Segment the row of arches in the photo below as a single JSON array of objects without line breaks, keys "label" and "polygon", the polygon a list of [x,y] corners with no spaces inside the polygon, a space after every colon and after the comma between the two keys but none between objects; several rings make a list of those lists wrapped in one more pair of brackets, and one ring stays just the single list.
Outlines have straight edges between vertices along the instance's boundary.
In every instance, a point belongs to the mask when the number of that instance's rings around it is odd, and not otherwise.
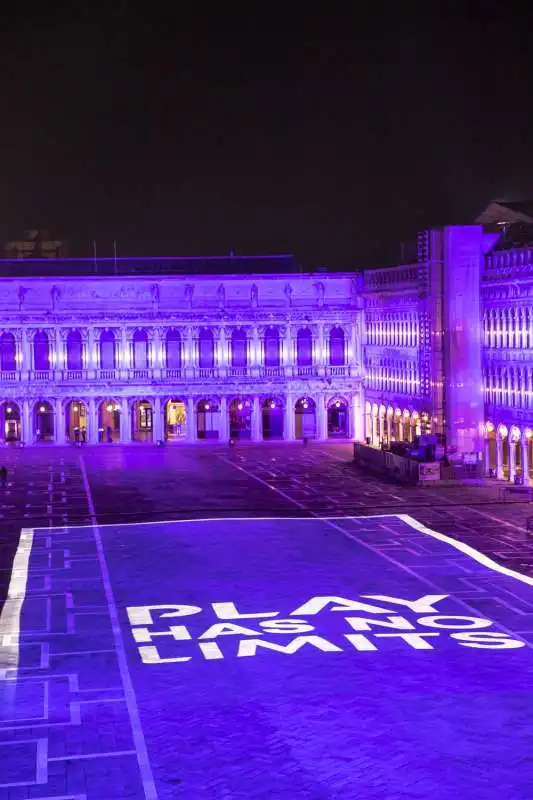
[{"label": "row of arches", "polygon": [[[146,329],[140,329],[134,332],[130,346],[129,360],[134,369],[143,369],[152,366],[154,361],[152,344]],[[161,355],[165,366],[171,369],[180,369],[184,361],[184,350],[187,345],[178,329],[170,329],[166,334],[162,347]],[[68,333],[65,343],[65,365],[68,370],[82,370],[87,363],[86,347],[80,330],[73,330]],[[250,359],[251,341],[246,330],[238,327],[232,331],[229,343],[229,362],[232,367],[247,367]],[[98,361],[101,369],[117,369],[120,342],[112,330],[103,330],[100,335],[98,343]],[[38,331],[33,335],[32,346],[33,369],[40,371],[46,371],[52,368],[53,350],[47,331]],[[204,328],[199,331],[196,343],[199,368],[214,368],[216,357],[216,343],[214,333],[210,328]],[[278,367],[281,363],[281,341],[279,329],[273,325],[266,329],[262,343],[262,359],[265,366]],[[345,365],[347,356],[345,335],[343,327],[337,326],[330,331],[328,345],[328,359],[331,366]],[[312,366],[314,362],[314,341],[311,329],[306,327],[298,331],[296,337],[296,362],[298,366]],[[17,345],[14,333],[4,332],[0,337],[0,370],[13,372],[17,367]]]},{"label": "row of arches", "polygon": [[530,471],[533,460],[533,430],[528,427],[521,428],[516,425],[496,424],[488,420],[484,425],[480,426],[480,432],[484,439],[484,454],[485,470],[491,472],[499,478],[513,481],[518,477],[520,481],[526,483],[530,483]]},{"label": "row of arches", "polygon": [[418,315],[414,313],[407,313],[403,314],[385,316],[381,315],[377,319],[371,316],[367,316],[366,325],[366,336],[368,344],[387,346],[401,346],[416,347],[419,343],[419,326]]},{"label": "row of arches", "polygon": [[[151,442],[161,438],[168,441],[217,440],[225,436],[237,440],[255,439],[314,438],[320,435],[317,405],[313,398],[304,396],[292,403],[292,417],[287,417],[287,406],[283,397],[267,397],[262,399],[246,396],[224,400],[225,412],[220,398],[203,398],[193,402],[190,398],[173,397],[160,404],[158,411],[153,400],[141,398],[126,402],[113,398],[102,399],[95,405],[95,420],[96,430],[92,430],[89,407],[87,401],[75,399],[59,405],[45,399],[35,402],[29,409],[29,431],[25,431],[21,405],[14,401],[3,401],[0,405],[0,427],[5,443],[27,442],[58,443],[59,425],[64,433],[64,440],[74,443],[109,443],[122,441]],[[326,431],[322,432],[329,438],[347,438],[349,434],[349,404],[345,398],[333,398],[328,401],[325,411]],[[58,420],[57,414],[62,413],[62,419]],[[161,420],[157,420],[157,413],[161,414]]]},{"label": "row of arches", "polygon": [[389,406],[373,404],[367,401],[365,405],[365,433],[367,441],[374,446],[388,445],[392,442],[396,441],[413,442],[416,436],[432,433],[436,422],[427,411],[422,411],[396,408]]},{"label": "row of arches", "polygon": [[518,307],[516,308],[498,308],[486,309],[483,315],[482,327],[485,346],[495,348],[507,348],[524,349],[533,347],[533,307]]}]

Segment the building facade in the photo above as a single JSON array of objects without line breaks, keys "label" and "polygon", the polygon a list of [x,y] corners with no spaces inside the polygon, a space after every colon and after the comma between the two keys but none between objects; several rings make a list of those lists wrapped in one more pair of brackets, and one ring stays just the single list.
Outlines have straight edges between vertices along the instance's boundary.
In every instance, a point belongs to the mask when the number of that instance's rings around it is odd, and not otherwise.
[{"label": "building facade", "polygon": [[521,231],[518,245],[506,231],[477,224],[426,231],[419,236],[416,264],[350,273],[301,273],[290,257],[213,259],[152,259],[7,261],[0,263],[2,326],[0,333],[0,425],[6,441],[41,442],[188,442],[236,439],[366,439],[376,447],[428,433],[440,435],[450,458],[479,458],[500,477],[528,476],[533,457],[533,245]]},{"label": "building facade", "polygon": [[[191,266],[207,274],[164,274],[185,265],[179,259],[121,260],[98,264],[88,261],[24,262],[24,275],[0,278],[3,327],[0,336],[0,414],[5,441],[43,442],[184,441],[244,439],[361,438],[363,434],[362,309],[352,275],[290,273],[288,258],[269,259],[267,273],[254,274],[252,269],[265,265],[264,259],[232,259],[231,269],[240,273],[220,274],[220,262],[197,262]],[[4,262],[4,272],[12,271],[12,264]]]}]

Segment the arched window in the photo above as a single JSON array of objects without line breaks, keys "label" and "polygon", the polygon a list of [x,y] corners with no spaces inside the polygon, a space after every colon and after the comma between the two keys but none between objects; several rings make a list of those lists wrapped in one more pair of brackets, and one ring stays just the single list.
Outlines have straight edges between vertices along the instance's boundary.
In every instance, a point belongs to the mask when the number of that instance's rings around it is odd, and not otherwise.
[{"label": "arched window", "polygon": [[303,328],[298,331],[297,338],[297,366],[311,366],[313,362],[312,353],[312,334],[310,328]]},{"label": "arched window", "polygon": [[167,332],[166,341],[166,366],[170,369],[181,369],[182,364],[181,347],[181,337],[178,330],[171,330]]},{"label": "arched window", "polygon": [[270,367],[280,367],[280,341],[279,332],[276,327],[268,327],[265,332],[264,343],[264,354],[265,366]]},{"label": "arched window", "polygon": [[340,327],[334,327],[330,333],[330,356],[329,361],[332,366],[345,365],[345,339],[344,330]]},{"label": "arched window", "polygon": [[247,339],[246,332],[242,329],[237,329],[233,331],[231,339],[231,367],[240,367],[242,368],[247,366]]},{"label": "arched window", "polygon": [[103,369],[115,369],[116,365],[116,354],[115,337],[112,331],[103,331],[100,338],[100,367]]},{"label": "arched window", "polygon": [[82,339],[81,335],[79,331],[70,331],[67,337],[67,369],[72,370],[81,370],[83,367],[83,358],[82,354],[83,350]]},{"label": "arched window", "polygon": [[4,332],[0,338],[0,368],[4,371],[14,371],[16,368],[16,348],[15,339],[12,333]]},{"label": "arched window", "polygon": [[50,357],[48,336],[46,332],[40,331],[35,334],[34,341],[34,366],[35,370],[50,370]]},{"label": "arched window", "polygon": [[136,369],[144,369],[148,368],[148,337],[146,331],[142,330],[138,330],[134,332],[133,341],[133,367]]},{"label": "arched window", "polygon": [[214,340],[212,331],[205,328],[200,331],[198,343],[199,351],[199,368],[206,368],[210,369],[214,367]]}]

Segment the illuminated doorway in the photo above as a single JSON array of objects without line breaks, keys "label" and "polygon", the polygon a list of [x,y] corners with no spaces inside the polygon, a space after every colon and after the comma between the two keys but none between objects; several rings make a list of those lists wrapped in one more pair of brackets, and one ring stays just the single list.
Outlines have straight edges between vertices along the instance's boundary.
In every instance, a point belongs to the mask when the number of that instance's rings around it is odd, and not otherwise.
[{"label": "illuminated doorway", "polygon": [[283,439],[284,426],[283,413],[284,415],[283,403],[277,398],[270,397],[264,400],[262,406],[262,425],[263,439],[267,440],[274,439]]},{"label": "illuminated doorway", "polygon": [[47,401],[38,401],[34,407],[34,425],[35,441],[40,442],[50,442],[54,441],[54,413],[51,404]]},{"label": "illuminated doorway", "polygon": [[153,408],[151,403],[145,400],[137,401],[133,404],[132,423],[132,440],[138,442],[151,442],[153,439]]},{"label": "illuminated doorway", "polygon": [[218,401],[210,399],[203,399],[198,402],[197,407],[197,438],[200,440],[215,440],[219,438],[219,431],[220,413]]},{"label": "illuminated doorway", "polygon": [[99,422],[98,427],[98,441],[101,443],[107,443],[118,442],[120,439],[120,406],[114,399],[109,399],[101,402],[99,407],[98,418]]},{"label": "illuminated doorway", "polygon": [[17,403],[6,401],[1,405],[1,416],[4,439],[5,443],[11,443],[20,441],[21,437],[21,429],[20,410]]},{"label": "illuminated doorway", "polygon": [[187,439],[187,416],[186,405],[184,401],[179,399],[172,399],[167,401],[165,408],[165,438],[170,441],[177,441]]},{"label": "illuminated doorway", "polygon": [[72,400],[67,405],[66,412],[65,427],[66,435],[68,440],[75,443],[86,442],[88,438],[87,428],[88,426],[88,418],[86,404],[80,401]]},{"label": "illuminated doorway", "polygon": [[314,438],[316,435],[316,409],[315,402],[310,398],[304,397],[297,400],[295,406],[295,439]]},{"label": "illuminated doorway", "polygon": [[253,403],[250,398],[234,398],[230,404],[230,438],[242,440],[251,439],[252,425],[252,415]]},{"label": "illuminated doorway", "polygon": [[348,408],[345,399],[331,399],[328,404],[328,438],[348,438]]}]

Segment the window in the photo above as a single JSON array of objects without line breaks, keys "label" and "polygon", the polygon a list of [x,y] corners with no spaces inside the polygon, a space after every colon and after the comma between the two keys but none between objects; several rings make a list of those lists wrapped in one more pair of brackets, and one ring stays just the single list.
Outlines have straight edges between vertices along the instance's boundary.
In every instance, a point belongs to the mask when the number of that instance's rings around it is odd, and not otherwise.
[{"label": "window", "polygon": [[116,365],[116,356],[115,337],[112,331],[105,331],[101,333],[100,342],[100,365],[102,369],[115,369]]},{"label": "window", "polygon": [[83,367],[83,358],[82,354],[83,350],[82,339],[81,335],[79,331],[71,331],[67,337],[67,369],[72,370],[81,370]]},{"label": "window", "polygon": [[297,338],[297,366],[311,366],[313,362],[312,353],[312,332],[307,328],[303,328],[298,331]]},{"label": "window", "polygon": [[6,332],[0,338],[0,368],[4,371],[14,371],[16,368],[16,346],[13,334]]},{"label": "window", "polygon": [[339,327],[334,327],[330,333],[330,346],[329,361],[331,366],[339,366],[345,364],[345,338],[343,329]]},{"label": "window", "polygon": [[199,336],[199,368],[214,368],[214,340],[212,331],[208,329],[201,329]]},{"label": "window", "polygon": [[50,369],[50,361],[49,342],[47,334],[41,331],[36,333],[34,339],[34,366],[35,370],[45,371]]}]

